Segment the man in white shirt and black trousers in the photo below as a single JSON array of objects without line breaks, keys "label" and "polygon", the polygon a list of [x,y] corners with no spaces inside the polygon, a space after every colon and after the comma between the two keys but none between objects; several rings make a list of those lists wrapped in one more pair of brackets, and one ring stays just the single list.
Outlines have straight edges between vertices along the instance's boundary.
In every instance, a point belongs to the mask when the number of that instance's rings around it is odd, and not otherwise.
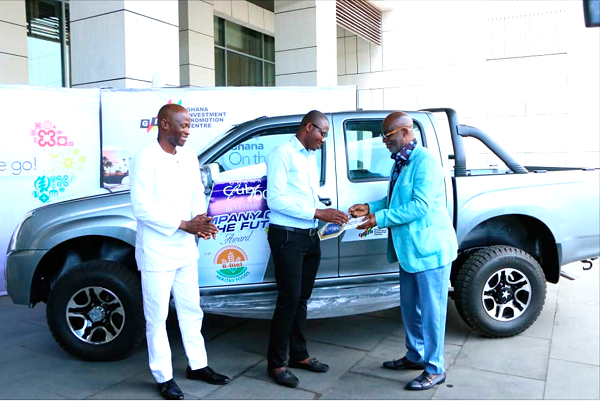
[{"label": "man in white shirt and black trousers", "polygon": [[321,257],[320,240],[317,234],[317,220],[342,224],[348,222],[348,215],[338,209],[322,209],[318,196],[320,180],[314,151],[323,145],[329,129],[329,122],[326,116],[318,111],[311,111],[303,117],[299,130],[290,140],[274,148],[269,155],[267,162],[267,202],[270,209],[268,239],[275,268],[275,275],[278,291],[276,308],[272,319],[268,352],[268,373],[278,384],[293,388],[299,384],[299,379],[286,368],[286,360],[289,348],[289,367],[298,368],[320,373],[328,371],[329,366],[309,356],[304,336],[307,314],[307,301],[311,295]]},{"label": "man in white shirt and black trousers", "polygon": [[197,264],[199,253],[196,241],[197,236],[207,239],[216,236],[217,228],[206,215],[206,202],[197,158],[193,149],[184,146],[189,135],[190,117],[185,108],[176,104],[167,104],[161,108],[158,114],[158,139],[139,150],[133,159],[130,172],[131,199],[133,214],[137,220],[136,251],[136,262],[141,273],[143,301],[150,369],[157,382],[160,393],[166,399],[183,399],[184,395],[173,379],[171,354],[166,327],[171,292],[175,303],[183,343],[189,364],[186,371],[187,379],[202,380],[212,384],[227,384],[230,378],[215,372],[208,366],[205,345],[201,330],[203,313],[200,307]]}]

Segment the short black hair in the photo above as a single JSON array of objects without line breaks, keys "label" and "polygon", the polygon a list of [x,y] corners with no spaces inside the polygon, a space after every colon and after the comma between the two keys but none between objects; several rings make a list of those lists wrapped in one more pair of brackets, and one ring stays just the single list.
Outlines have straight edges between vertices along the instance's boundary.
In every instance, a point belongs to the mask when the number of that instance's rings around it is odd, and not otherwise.
[{"label": "short black hair", "polygon": [[305,115],[302,120],[301,123],[302,126],[309,124],[307,123],[312,123],[316,120],[324,120],[322,119],[328,120],[325,114],[317,110],[312,110]]}]

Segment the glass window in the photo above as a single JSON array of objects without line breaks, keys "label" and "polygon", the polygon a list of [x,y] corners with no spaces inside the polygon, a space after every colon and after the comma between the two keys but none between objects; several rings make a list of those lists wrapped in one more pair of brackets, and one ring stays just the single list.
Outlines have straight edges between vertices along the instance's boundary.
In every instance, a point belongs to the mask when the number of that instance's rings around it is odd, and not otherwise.
[{"label": "glass window", "polygon": [[225,61],[225,50],[221,48],[215,47],[215,86],[226,86]]},{"label": "glass window", "polygon": [[64,1],[64,14],[63,10],[63,3],[55,0],[27,0],[26,5],[28,44],[29,84],[34,85],[59,87],[64,86],[70,86],[69,52],[69,14],[68,3]]},{"label": "glass window", "polygon": [[[272,149],[276,146],[290,140],[293,135],[295,135],[298,129],[298,125],[281,127],[251,134],[250,137],[238,142],[223,153],[214,161],[219,164],[219,169],[221,172],[250,166],[262,163],[266,163],[266,158]],[[324,145],[321,149],[317,150],[315,154],[318,166],[319,175],[322,177],[321,170]]]},{"label": "glass window", "polygon": [[214,32],[215,44],[221,46],[225,46],[225,36],[224,19],[215,17],[214,20]]},{"label": "glass window", "polygon": [[265,59],[270,61],[275,62],[275,53],[274,38],[270,36],[266,35],[264,35],[264,40],[265,52],[264,57]]},{"label": "glass window", "polygon": [[262,86],[262,63],[258,60],[231,52],[227,52],[227,86]]},{"label": "glass window", "polygon": [[214,17],[215,53],[215,86],[275,86],[275,61],[274,38],[234,23],[219,17]]},{"label": "glass window", "polygon": [[264,77],[264,86],[275,86],[275,65],[271,63],[264,63],[264,68],[265,66],[264,72],[265,76]]},{"label": "glass window", "polygon": [[[392,167],[393,161],[390,157],[390,152],[383,144],[380,136],[382,120],[349,121],[345,122],[345,137],[347,156],[347,170],[349,181],[374,180],[388,180]],[[422,144],[421,132],[419,127],[415,121],[413,128],[414,134],[418,141]]]},{"label": "glass window", "polygon": [[257,57],[262,57],[262,33],[238,25],[226,20],[225,23],[225,44],[227,48]]}]

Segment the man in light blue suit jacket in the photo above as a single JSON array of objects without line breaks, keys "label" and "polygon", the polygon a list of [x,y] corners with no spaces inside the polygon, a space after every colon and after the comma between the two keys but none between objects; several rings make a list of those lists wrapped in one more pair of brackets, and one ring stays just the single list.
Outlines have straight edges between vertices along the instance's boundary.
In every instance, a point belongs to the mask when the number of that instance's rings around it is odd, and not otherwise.
[{"label": "man in light blue suit jacket", "polygon": [[449,281],[452,262],[457,256],[457,239],[446,206],[444,175],[440,163],[429,150],[421,146],[414,136],[412,118],[403,112],[394,112],[386,117],[382,125],[382,141],[390,151],[395,162],[393,167],[387,196],[377,201],[365,204],[356,204],[348,210],[353,217],[365,216],[365,221],[357,228],[366,229],[376,226],[389,228],[387,257],[390,262],[400,262],[400,296],[402,317],[406,332],[406,355],[400,359],[384,362],[384,368],[399,370],[412,369],[424,370],[422,374],[407,384],[406,388],[412,390],[425,390],[444,382],[446,378],[443,359],[446,316]]}]

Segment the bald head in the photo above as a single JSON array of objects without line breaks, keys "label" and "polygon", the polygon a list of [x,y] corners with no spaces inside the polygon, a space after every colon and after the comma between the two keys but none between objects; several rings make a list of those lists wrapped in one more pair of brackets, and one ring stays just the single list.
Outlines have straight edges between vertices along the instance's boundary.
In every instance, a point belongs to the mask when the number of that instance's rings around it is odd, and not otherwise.
[{"label": "bald head", "polygon": [[159,110],[157,118],[159,127],[159,131],[160,130],[161,124],[160,122],[164,119],[168,121],[170,121],[175,113],[181,112],[185,112],[188,113],[186,109],[180,105],[176,104],[166,104]]},{"label": "bald head", "polygon": [[384,120],[383,125],[386,132],[393,130],[399,127],[406,127],[410,129],[409,131],[412,133],[413,122],[411,117],[407,114],[398,110],[397,112],[393,112],[388,115]]}]

